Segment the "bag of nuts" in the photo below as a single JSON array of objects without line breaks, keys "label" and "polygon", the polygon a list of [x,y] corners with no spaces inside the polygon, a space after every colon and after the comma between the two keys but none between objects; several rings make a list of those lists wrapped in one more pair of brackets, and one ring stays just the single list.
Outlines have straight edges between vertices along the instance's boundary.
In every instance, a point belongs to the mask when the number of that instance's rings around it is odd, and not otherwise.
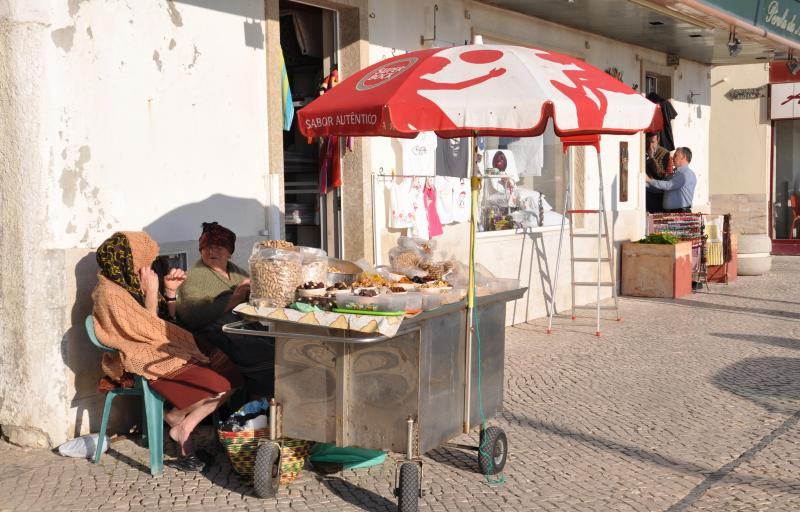
[{"label": "bag of nuts", "polygon": [[302,254],[302,273],[303,275],[302,282],[327,282],[328,258],[326,251],[311,247],[297,246],[291,249]]},{"label": "bag of nuts", "polygon": [[266,247],[255,245],[249,261],[251,281],[250,296],[250,304],[255,307],[285,307],[293,302],[296,288],[303,283],[302,264],[302,254],[294,251]]}]

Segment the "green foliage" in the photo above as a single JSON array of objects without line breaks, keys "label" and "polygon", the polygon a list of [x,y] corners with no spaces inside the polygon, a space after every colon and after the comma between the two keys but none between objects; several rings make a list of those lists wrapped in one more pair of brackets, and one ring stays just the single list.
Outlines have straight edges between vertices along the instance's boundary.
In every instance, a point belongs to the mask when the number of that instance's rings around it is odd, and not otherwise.
[{"label": "green foliage", "polygon": [[668,233],[653,233],[638,241],[637,243],[648,244],[664,244],[675,245],[681,241],[675,236]]}]

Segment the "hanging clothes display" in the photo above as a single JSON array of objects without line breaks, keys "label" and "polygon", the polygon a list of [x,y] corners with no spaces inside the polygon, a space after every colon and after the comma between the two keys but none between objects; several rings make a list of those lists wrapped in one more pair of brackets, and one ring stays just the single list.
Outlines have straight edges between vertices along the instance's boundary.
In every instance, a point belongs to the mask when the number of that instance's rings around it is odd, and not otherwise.
[{"label": "hanging clothes display", "polygon": [[[341,147],[338,136],[322,137],[320,148],[320,159],[319,193],[324,196],[328,191],[342,186],[341,169]],[[322,95],[333,87],[338,83],[338,70],[335,66],[329,75],[325,77],[322,81],[320,89],[320,95]],[[347,149],[352,151],[352,138],[347,136],[346,143]]]},{"label": "hanging clothes display", "polygon": [[413,209],[413,224],[409,231],[410,236],[426,239],[430,239],[429,229],[428,212],[425,206],[424,187],[425,189],[425,178],[419,178],[415,177],[411,179],[411,191],[410,191]]},{"label": "hanging clothes display", "polygon": [[399,139],[402,150],[402,166],[403,174],[407,175],[426,176],[434,176],[436,161],[436,150],[437,138],[434,132],[421,132],[415,139]]},{"label": "hanging clothes display", "polygon": [[454,189],[452,183],[458,179],[442,176],[436,176],[434,179],[434,186],[436,194],[436,210],[440,221],[442,225],[453,223]]},{"label": "hanging clothes display", "polygon": [[406,179],[402,178],[389,182],[390,202],[391,212],[390,210],[389,225],[390,228],[410,228],[414,226],[414,206],[412,190],[412,178]]},{"label": "hanging clothes display", "polygon": [[671,103],[652,91],[645,97],[650,101],[659,105],[660,107],[663,119],[663,125],[662,130],[659,134],[660,138],[660,145],[669,151],[673,151],[675,148],[671,123],[677,116],[677,112],[671,104]]},{"label": "hanging clothes display", "polygon": [[280,51],[281,74],[282,73],[281,89],[283,108],[283,131],[290,131],[295,113],[294,108],[292,94],[290,88],[288,75],[282,50]]},{"label": "hanging clothes display", "polygon": [[443,230],[441,222],[437,212],[436,201],[436,193],[429,178],[425,183],[423,191],[423,199],[427,216],[428,224],[428,233],[430,238],[443,234]]},{"label": "hanging clothes display", "polygon": [[458,223],[469,222],[471,211],[470,197],[471,193],[470,188],[470,181],[467,179],[459,179],[453,183],[453,221]]},{"label": "hanging clothes display", "polygon": [[435,172],[436,176],[444,176],[462,178],[468,177],[469,157],[469,138],[459,138],[445,139],[437,137],[435,156]]}]

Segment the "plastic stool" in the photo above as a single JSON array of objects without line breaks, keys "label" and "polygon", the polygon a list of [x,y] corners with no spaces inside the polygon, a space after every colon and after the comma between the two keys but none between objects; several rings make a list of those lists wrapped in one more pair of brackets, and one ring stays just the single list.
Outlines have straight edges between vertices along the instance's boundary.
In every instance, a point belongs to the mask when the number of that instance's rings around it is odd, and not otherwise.
[{"label": "plastic stool", "polygon": [[[146,420],[143,429],[142,441],[147,442],[150,456],[150,471],[153,476],[160,475],[163,471],[163,420],[164,399],[157,393],[151,389],[146,379],[137,375],[135,379],[135,384],[133,388],[118,388],[108,392],[106,397],[105,402],[94,462],[99,465],[113,399],[118,396],[126,396],[137,395],[143,397],[143,413]],[[93,344],[102,351],[115,353],[118,351],[102,344],[96,337],[93,325],[93,317],[88,315],[85,322],[86,331]]]}]

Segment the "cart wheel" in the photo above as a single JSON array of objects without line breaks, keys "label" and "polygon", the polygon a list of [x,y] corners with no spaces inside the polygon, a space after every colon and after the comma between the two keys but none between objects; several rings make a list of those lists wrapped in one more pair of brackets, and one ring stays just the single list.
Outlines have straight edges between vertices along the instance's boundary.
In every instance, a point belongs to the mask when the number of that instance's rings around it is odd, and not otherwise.
[{"label": "cart wheel", "polygon": [[418,509],[418,504],[420,484],[419,479],[419,465],[413,462],[405,462],[400,466],[399,487],[396,491],[398,498],[398,512],[416,512]]},{"label": "cart wheel", "polygon": [[257,495],[261,498],[270,498],[275,496],[280,484],[280,476],[282,460],[281,450],[279,445],[273,442],[268,442],[259,446],[257,453],[254,469],[254,488]]},{"label": "cart wheel", "polygon": [[492,426],[480,431],[479,457],[478,455],[480,469],[481,473],[487,475],[493,475],[502,471],[506,463],[508,451],[508,442],[505,432],[499,427]]}]

